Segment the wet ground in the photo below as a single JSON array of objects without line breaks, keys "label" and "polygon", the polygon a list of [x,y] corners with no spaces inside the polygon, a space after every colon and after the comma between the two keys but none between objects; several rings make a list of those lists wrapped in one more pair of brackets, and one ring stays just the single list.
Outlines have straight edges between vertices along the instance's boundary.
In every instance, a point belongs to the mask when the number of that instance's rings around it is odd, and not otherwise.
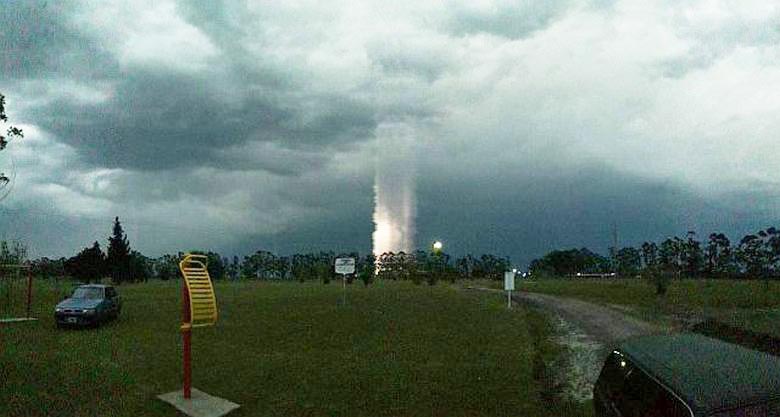
[{"label": "wet ground", "polygon": [[[584,401],[592,398],[592,389],[607,355],[615,343],[626,338],[640,335],[664,333],[669,330],[627,315],[624,311],[579,300],[527,292],[517,292],[512,295],[513,302],[543,309],[553,315],[557,333],[557,342],[569,351],[562,363],[548,364],[558,370],[557,375],[565,396],[573,400]],[[481,288],[474,289],[502,293],[504,291]]]},{"label": "wet ground", "polygon": [[558,382],[562,387],[562,393],[569,398],[578,401],[585,401],[593,398],[593,388],[599,373],[608,349],[603,343],[596,340],[591,336],[581,331],[578,327],[563,319],[560,315],[556,315],[554,323],[559,334],[556,338],[556,342],[566,348],[568,352],[560,366],[557,374]]},{"label": "wet ground", "polygon": [[578,401],[584,401],[592,398],[592,390],[601,368],[608,353],[616,342],[632,336],[661,333],[668,331],[656,325],[639,320],[615,309],[578,300],[534,293],[521,292],[513,294],[513,302],[541,308],[554,314],[558,334],[557,342],[568,349],[564,364],[558,364],[560,381],[565,396]]}]

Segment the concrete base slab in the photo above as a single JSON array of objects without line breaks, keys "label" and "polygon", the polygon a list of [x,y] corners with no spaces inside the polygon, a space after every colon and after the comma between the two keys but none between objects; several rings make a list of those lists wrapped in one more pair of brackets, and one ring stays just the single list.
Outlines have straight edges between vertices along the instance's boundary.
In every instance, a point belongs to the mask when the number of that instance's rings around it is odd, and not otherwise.
[{"label": "concrete base slab", "polygon": [[37,318],[10,318],[6,319],[0,319],[0,324],[7,323],[25,322],[30,321],[37,321]]},{"label": "concrete base slab", "polygon": [[164,394],[158,396],[159,399],[172,405],[180,411],[185,414],[192,417],[221,417],[240,407],[239,405],[224,399],[207,394],[192,387],[190,399],[184,399],[182,390],[172,392]]}]

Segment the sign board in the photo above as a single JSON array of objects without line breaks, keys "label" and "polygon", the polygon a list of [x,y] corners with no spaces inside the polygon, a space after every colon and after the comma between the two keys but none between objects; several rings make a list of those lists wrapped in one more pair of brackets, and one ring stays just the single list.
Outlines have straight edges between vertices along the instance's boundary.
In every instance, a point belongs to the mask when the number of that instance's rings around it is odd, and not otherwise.
[{"label": "sign board", "polygon": [[507,271],[504,276],[505,290],[510,291],[514,290],[515,288],[515,273],[511,271]]},{"label": "sign board", "polygon": [[335,261],[335,273],[345,275],[348,274],[355,274],[355,258],[337,258]]}]

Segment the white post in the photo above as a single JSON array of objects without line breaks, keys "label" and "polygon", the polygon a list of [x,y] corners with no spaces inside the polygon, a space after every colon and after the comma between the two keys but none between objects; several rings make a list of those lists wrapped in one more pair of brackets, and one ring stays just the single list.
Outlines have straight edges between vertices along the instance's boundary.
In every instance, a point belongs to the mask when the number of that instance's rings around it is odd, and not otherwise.
[{"label": "white post", "polygon": [[342,274],[343,291],[342,304],[345,305],[346,305],[346,274]]},{"label": "white post", "polygon": [[511,293],[514,288],[515,274],[515,270],[505,272],[504,277],[505,290],[507,291],[507,308],[511,310]]},{"label": "white post", "polygon": [[346,274],[355,274],[355,258],[337,258],[334,262],[334,268],[336,273],[342,275],[342,283],[343,289],[342,304],[345,305],[346,303]]}]

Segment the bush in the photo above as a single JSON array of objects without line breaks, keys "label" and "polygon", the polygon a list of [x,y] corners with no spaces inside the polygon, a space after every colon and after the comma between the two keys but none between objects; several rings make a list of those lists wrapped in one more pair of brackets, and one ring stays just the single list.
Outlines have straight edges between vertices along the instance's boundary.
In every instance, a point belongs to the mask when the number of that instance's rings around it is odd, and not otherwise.
[{"label": "bush", "polygon": [[366,287],[372,282],[374,274],[371,268],[365,268],[360,272],[359,277],[359,279],[363,282]]},{"label": "bush", "polygon": [[438,275],[434,272],[429,272],[426,277],[426,282],[431,286],[435,285],[438,279]]},{"label": "bush", "polygon": [[671,282],[672,275],[673,273],[669,271],[656,268],[647,268],[643,273],[644,277],[648,279],[656,288],[656,295],[660,296],[664,296],[667,292],[669,286]]},{"label": "bush", "polygon": [[322,280],[323,284],[329,284],[331,279],[331,274],[332,274],[330,265],[322,263],[318,263],[314,268],[316,274],[318,278]]}]

